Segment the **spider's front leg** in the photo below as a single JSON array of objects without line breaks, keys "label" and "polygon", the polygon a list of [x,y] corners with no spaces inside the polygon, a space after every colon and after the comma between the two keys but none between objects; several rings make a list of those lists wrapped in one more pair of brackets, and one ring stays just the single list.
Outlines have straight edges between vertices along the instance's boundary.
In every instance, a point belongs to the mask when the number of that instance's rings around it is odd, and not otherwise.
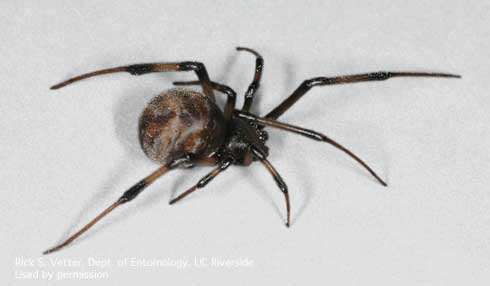
[{"label": "spider's front leg", "polygon": [[[256,51],[249,48],[241,47],[237,47],[236,50],[239,51],[246,51],[256,56],[256,62],[254,76],[253,80],[250,84],[245,94],[244,104],[241,110],[248,112],[253,102],[254,96],[260,85],[260,82],[262,75],[264,63],[263,57]],[[183,86],[196,85],[200,84],[200,81],[177,81],[172,83],[177,86]]]},{"label": "spider's front leg", "polygon": [[319,77],[306,80],[288,97],[264,117],[272,119],[277,119],[290,108],[304,95],[312,88],[316,86],[343,84],[371,81],[381,81],[396,77],[429,77],[452,78],[460,78],[461,76],[453,74],[443,73],[412,72],[411,72],[381,72],[376,72],[361,74],[332,77]]},{"label": "spider's front leg", "polygon": [[248,112],[253,102],[254,96],[260,85],[260,82],[262,75],[264,63],[263,57],[257,52],[256,51],[249,48],[241,47],[236,47],[237,51],[246,51],[256,56],[256,60],[255,71],[253,80],[250,84],[245,94],[244,104],[243,105],[242,110]]},{"label": "spider's front leg", "polygon": [[152,63],[136,64],[100,70],[80,75],[72,78],[52,86],[51,89],[58,89],[77,81],[88,78],[101,75],[122,72],[126,72],[132,75],[141,75],[149,73],[162,72],[192,71],[194,71],[199,79],[198,83],[201,84],[204,94],[209,97],[214,101],[214,94],[210,79],[205,67],[203,63],[192,61],[182,61],[184,62],[162,63]]}]

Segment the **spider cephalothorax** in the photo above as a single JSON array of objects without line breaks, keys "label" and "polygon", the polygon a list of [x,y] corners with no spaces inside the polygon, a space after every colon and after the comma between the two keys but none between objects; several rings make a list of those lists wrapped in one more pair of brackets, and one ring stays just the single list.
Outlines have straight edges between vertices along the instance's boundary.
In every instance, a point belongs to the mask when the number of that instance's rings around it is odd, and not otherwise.
[{"label": "spider cephalothorax", "polygon": [[[139,132],[141,146],[149,158],[161,164],[160,168],[125,191],[119,199],[80,230],[62,243],[46,251],[48,253],[58,250],[71,242],[87,230],[99,220],[117,207],[134,199],[142,190],[168,171],[177,168],[186,168],[198,165],[212,165],[217,167],[189,189],[170,201],[173,204],[206,185],[214,178],[232,165],[248,166],[255,161],[262,163],[270,173],[284,195],[286,204],[286,225],[290,226],[290,208],[288,188],[279,174],[268,160],[269,149],[265,144],[268,138],[265,127],[275,128],[291,132],[332,145],[345,153],[364,167],[381,185],[387,185],[366,163],[348,149],[321,133],[277,121],[279,117],[312,88],[318,86],[370,81],[386,80],[393,77],[440,77],[453,78],[461,76],[444,73],[410,72],[379,72],[333,77],[318,77],[306,80],[285,100],[264,116],[259,116],[250,112],[256,90],[259,88],[263,67],[263,58],[253,50],[240,47],[236,50],[249,52],[256,56],[256,64],[254,77],[245,94],[242,109],[235,108],[236,92],[228,86],[210,80],[204,65],[199,62],[186,61],[182,62],[138,64],[107,69],[81,75],[52,86],[51,89],[57,89],[79,80],[98,75],[119,72],[127,72],[133,75],[139,75],[156,72],[194,71],[199,81],[183,82],[175,82],[174,85],[200,85],[203,93],[186,89],[172,89],[161,93],[150,102],[140,117]],[[227,97],[223,111],[216,105],[214,91],[224,93]]]},{"label": "spider cephalothorax", "polygon": [[246,166],[259,159],[253,155],[254,151],[259,152],[265,157],[267,157],[269,152],[268,147],[264,144],[267,138],[262,130],[255,124],[251,124],[246,120],[239,118],[233,118],[230,133],[224,145],[221,154],[224,157],[229,157],[233,158],[233,164]]}]

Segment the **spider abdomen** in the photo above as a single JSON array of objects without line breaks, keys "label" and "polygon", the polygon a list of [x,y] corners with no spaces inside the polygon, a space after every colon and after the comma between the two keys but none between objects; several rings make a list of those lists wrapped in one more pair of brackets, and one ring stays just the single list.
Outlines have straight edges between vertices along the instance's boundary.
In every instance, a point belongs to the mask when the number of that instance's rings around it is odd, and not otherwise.
[{"label": "spider abdomen", "polygon": [[198,92],[185,89],[171,89],[160,94],[151,100],[141,115],[139,123],[139,137],[141,145],[144,151],[149,158],[162,164],[166,165],[184,155],[190,154],[198,158],[206,157],[212,154],[221,146],[225,133],[225,123],[222,112],[210,98]]}]

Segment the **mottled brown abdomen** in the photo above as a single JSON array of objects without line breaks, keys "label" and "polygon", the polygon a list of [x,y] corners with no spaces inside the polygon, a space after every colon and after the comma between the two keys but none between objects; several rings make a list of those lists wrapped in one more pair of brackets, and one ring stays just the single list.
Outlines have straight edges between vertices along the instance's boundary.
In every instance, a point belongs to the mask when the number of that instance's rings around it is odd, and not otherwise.
[{"label": "mottled brown abdomen", "polygon": [[199,92],[183,89],[171,89],[160,94],[151,100],[141,115],[139,125],[139,134],[140,142],[144,151],[149,158],[162,164],[166,165],[173,160],[177,159],[186,154],[192,154],[200,158],[209,156],[213,153],[221,146],[225,133],[225,124],[222,112],[209,98]]}]

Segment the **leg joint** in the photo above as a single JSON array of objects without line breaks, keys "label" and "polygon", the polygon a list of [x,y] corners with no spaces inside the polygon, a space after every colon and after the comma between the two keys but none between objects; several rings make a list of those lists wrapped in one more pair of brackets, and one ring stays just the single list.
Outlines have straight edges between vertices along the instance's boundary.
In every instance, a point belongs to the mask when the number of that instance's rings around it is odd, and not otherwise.
[{"label": "leg joint", "polygon": [[179,63],[179,69],[182,71],[196,71],[203,70],[204,68],[204,64],[200,62],[186,61],[187,62],[183,62]]},{"label": "leg joint", "polygon": [[124,193],[120,198],[119,200],[121,203],[125,203],[130,201],[134,199],[147,185],[147,183],[143,180],[133,186],[125,192]]},{"label": "leg joint", "polygon": [[318,85],[322,85],[329,84],[331,80],[330,78],[322,77],[317,77],[315,78],[309,79],[304,81],[302,85],[307,88],[309,89],[313,87]]},{"label": "leg joint", "polygon": [[391,74],[389,72],[385,72],[381,71],[379,72],[375,72],[368,75],[368,79],[371,80],[385,80],[389,78],[390,78]]},{"label": "leg joint", "polygon": [[253,97],[255,93],[258,89],[260,85],[261,84],[257,81],[253,81],[249,86],[244,98],[249,99],[253,98]]},{"label": "leg joint", "polygon": [[283,184],[282,184],[280,185],[279,186],[280,190],[285,194],[289,193],[288,192],[288,188],[287,185]]},{"label": "leg joint", "polygon": [[203,178],[205,179],[201,179],[196,185],[196,188],[201,188],[205,186],[210,180],[209,178]]},{"label": "leg joint", "polygon": [[236,100],[236,93],[234,90],[229,87],[225,85],[220,84],[215,82],[212,82],[213,88],[219,91],[224,93],[230,98],[234,100],[235,98]]}]

